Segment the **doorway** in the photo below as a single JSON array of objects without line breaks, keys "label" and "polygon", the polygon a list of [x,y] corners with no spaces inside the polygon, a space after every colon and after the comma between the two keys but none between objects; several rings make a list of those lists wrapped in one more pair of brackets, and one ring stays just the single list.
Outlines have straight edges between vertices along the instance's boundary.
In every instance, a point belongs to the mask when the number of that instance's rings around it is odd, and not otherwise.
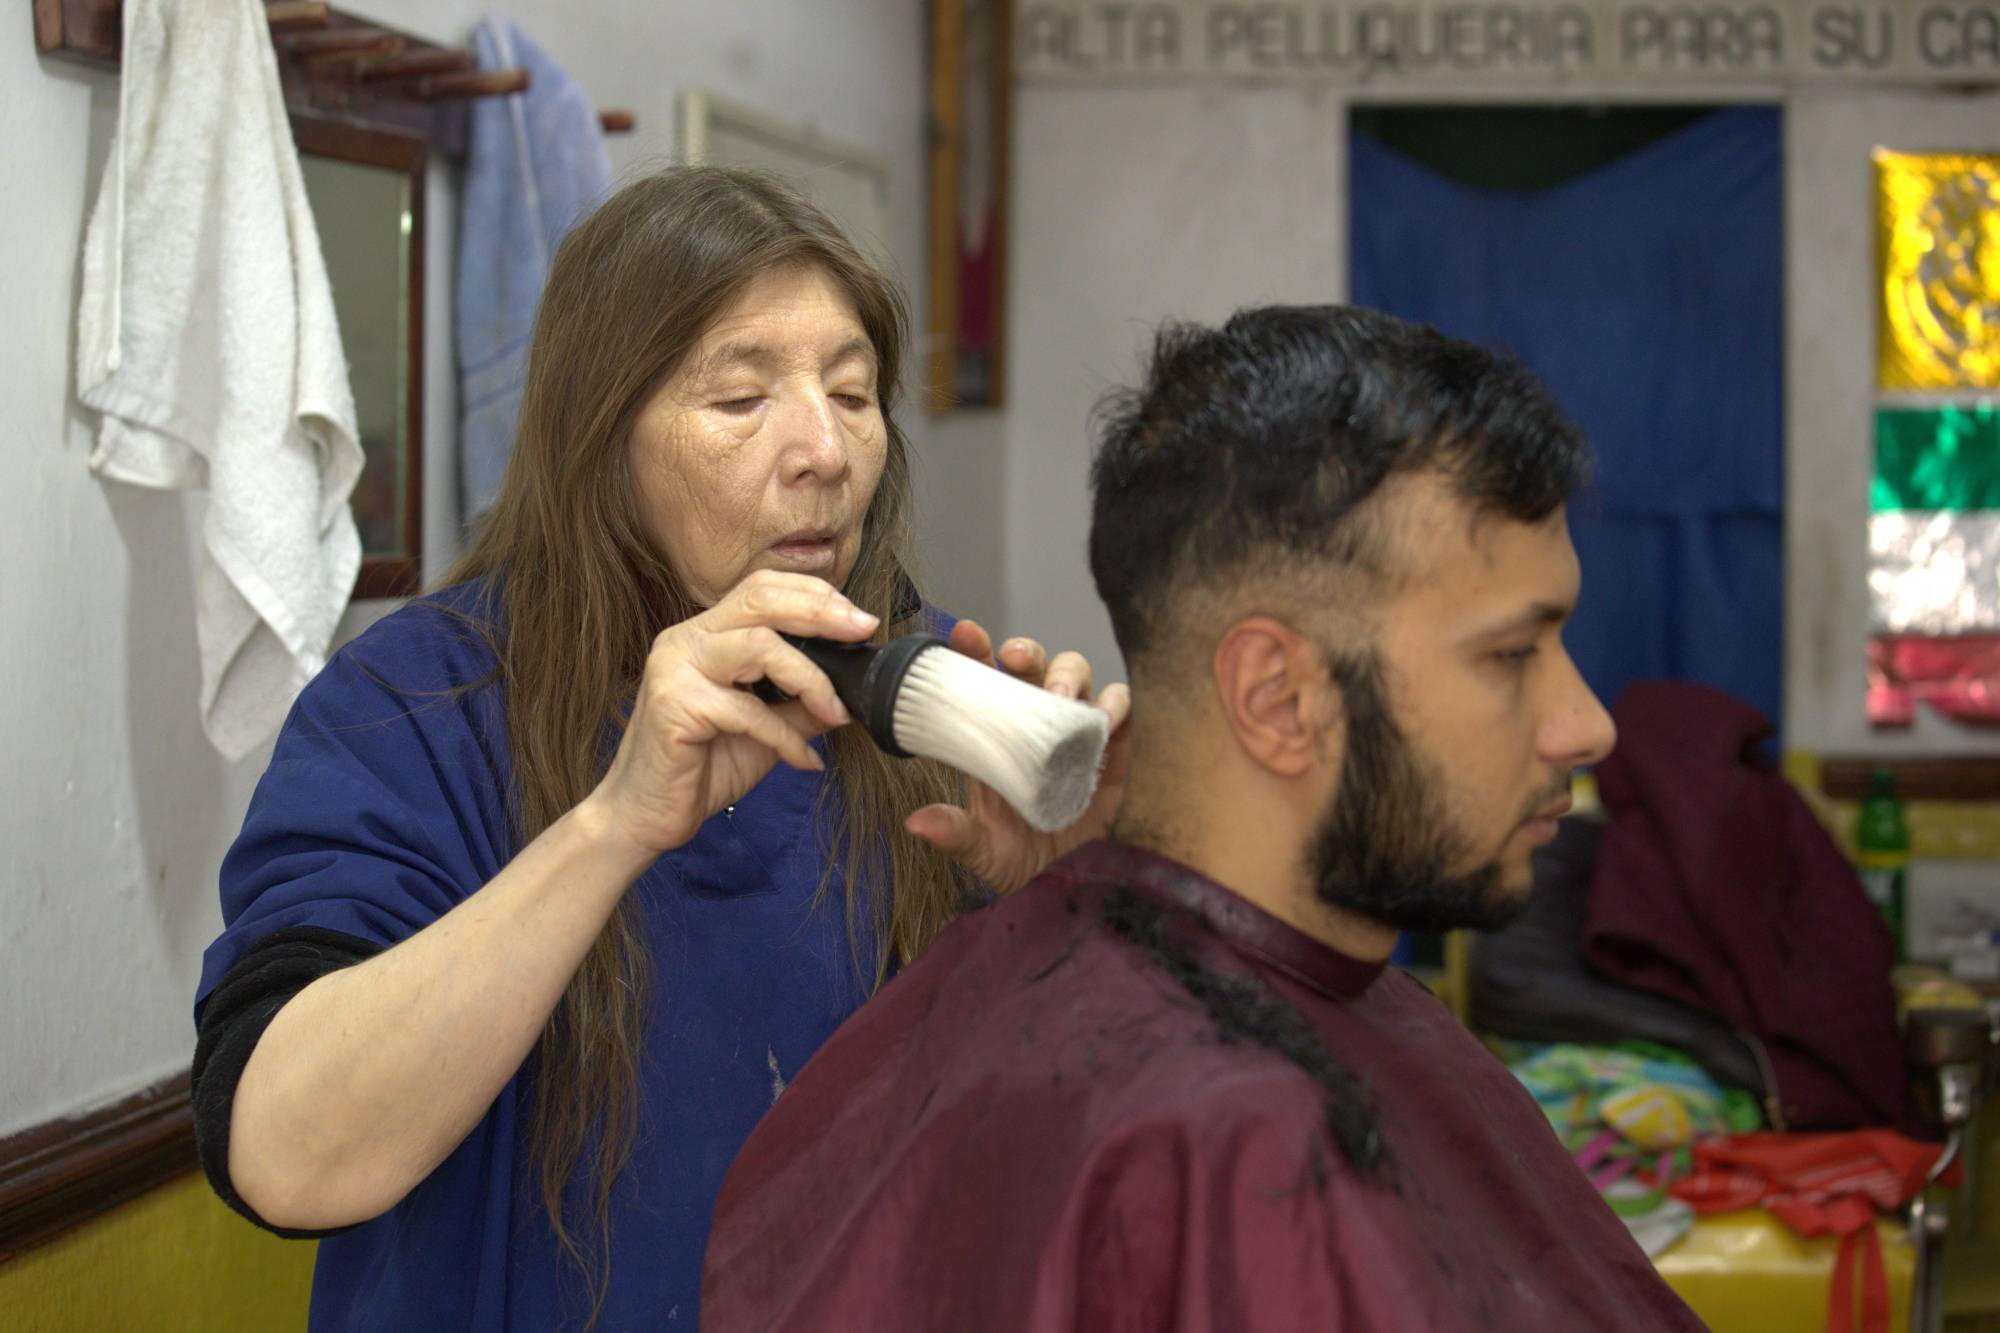
[{"label": "doorway", "polygon": [[1633,679],[1694,679],[1732,693],[1780,723],[1783,649],[1783,184],[1781,114],[1775,106],[1355,106],[1350,116],[1350,273],[1353,299],[1513,353],[1539,374],[1590,440],[1597,463],[1592,489],[1571,505],[1571,528],[1584,569],[1584,597],[1565,639],[1582,673],[1609,706]]}]

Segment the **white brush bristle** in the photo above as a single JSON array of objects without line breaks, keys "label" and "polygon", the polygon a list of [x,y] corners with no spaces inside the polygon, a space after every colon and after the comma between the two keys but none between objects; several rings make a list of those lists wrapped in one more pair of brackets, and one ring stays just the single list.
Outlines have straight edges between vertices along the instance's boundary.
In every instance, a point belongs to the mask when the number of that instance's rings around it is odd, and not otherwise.
[{"label": "white brush bristle", "polygon": [[1093,797],[1109,732],[1108,716],[1091,705],[1054,695],[940,645],[916,654],[895,699],[892,725],[896,742],[907,751],[940,761],[989,785],[1038,831],[1053,832],[1067,827],[1081,817]]}]

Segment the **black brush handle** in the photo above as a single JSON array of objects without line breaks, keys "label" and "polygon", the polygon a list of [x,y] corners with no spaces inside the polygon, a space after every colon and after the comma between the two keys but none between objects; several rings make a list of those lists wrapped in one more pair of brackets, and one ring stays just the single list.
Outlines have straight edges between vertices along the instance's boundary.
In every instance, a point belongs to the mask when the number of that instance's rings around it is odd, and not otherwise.
[{"label": "black brush handle", "polygon": [[[881,645],[844,643],[821,638],[785,635],[785,640],[799,649],[827,675],[843,704],[884,752],[900,759],[911,755],[896,743],[893,729],[894,701],[910,665],[920,652],[947,642],[936,634],[917,632]],[[793,698],[767,678],[752,685],[752,692],[768,703],[783,703]]]}]

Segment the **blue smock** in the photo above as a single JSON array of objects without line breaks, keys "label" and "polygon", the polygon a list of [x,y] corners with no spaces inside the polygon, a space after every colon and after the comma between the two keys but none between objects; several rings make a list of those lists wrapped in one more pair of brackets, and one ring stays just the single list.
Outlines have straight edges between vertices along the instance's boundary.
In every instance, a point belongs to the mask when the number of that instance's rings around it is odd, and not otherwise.
[{"label": "blue smock", "polygon": [[[690,843],[659,858],[630,888],[653,950],[653,1003],[642,1056],[640,1121],[634,1153],[611,1198],[610,1288],[599,1329],[695,1327],[704,1243],[714,1202],[731,1159],[779,1090],[867,995],[848,935],[838,867],[823,907],[813,908],[826,863],[814,821],[826,776],[779,765],[730,811],[707,820]],[[514,854],[507,804],[511,768],[494,658],[479,636],[443,608],[471,608],[478,585],[466,585],[414,603],[386,617],[337,653],[293,707],[220,877],[224,931],[206,952],[196,1010],[243,953],[270,932],[303,925],[335,930],[386,948],[412,935],[489,881]],[[527,1143],[533,1056],[457,1149],[389,1213],[321,1239],[310,1310],[313,1330],[581,1328],[590,1293],[576,1266],[560,1257],[532,1175]],[[595,1220],[573,1181],[571,1218]]]}]

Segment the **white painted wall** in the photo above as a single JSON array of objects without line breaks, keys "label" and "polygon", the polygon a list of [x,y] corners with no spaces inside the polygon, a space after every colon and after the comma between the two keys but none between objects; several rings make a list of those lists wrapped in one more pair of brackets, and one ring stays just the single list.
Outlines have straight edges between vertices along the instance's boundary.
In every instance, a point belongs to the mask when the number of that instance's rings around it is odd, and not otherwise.
[{"label": "white painted wall", "polygon": [[1016,91],[1013,249],[1009,257],[1006,590],[1013,625],[1052,644],[1084,650],[1103,680],[1122,679],[1123,666],[1087,570],[1089,417],[1106,388],[1133,383],[1155,327],[1166,318],[1215,321],[1243,304],[1340,300],[1346,292],[1345,114],[1343,101],[1312,87],[1030,87]]},{"label": "white painted wall", "polygon": [[[0,1135],[129,1091],[184,1067],[192,1048],[190,1009],[201,951],[219,927],[214,876],[266,756],[225,766],[204,742],[197,717],[192,588],[200,500],[100,484],[85,468],[94,423],[73,402],[72,350],[80,238],[115,115],[114,77],[35,56],[25,21],[0,47],[0,121],[11,129],[0,159],[0,196],[10,200],[8,244],[0,253],[0,304],[17,330],[0,365],[0,447],[15,500],[1,529],[0,748],[7,757],[0,807],[0,1101]],[[613,166],[622,178],[669,160],[675,143],[675,96],[694,83],[873,148],[892,162],[892,250],[906,283],[921,277],[921,9],[915,0],[846,0],[837,7],[800,0],[606,0],[588,6],[521,0],[510,13],[605,105],[634,109],[639,131],[612,141]],[[1002,620],[997,425],[971,416],[935,432],[913,404],[934,587],[945,604]],[[431,168],[428,225],[427,562],[436,575],[454,551],[454,362],[449,335],[457,168],[439,162]],[[376,9],[384,20],[437,41],[460,41],[489,6],[469,0],[420,0]],[[376,604],[351,613],[349,631],[384,609]]]},{"label": "white painted wall", "polygon": [[107,76],[37,59],[25,28],[0,44],[0,117],[18,132],[0,158],[0,194],[10,200],[9,243],[0,254],[0,302],[15,330],[0,366],[0,442],[14,499],[1,530],[0,638],[0,749],[7,757],[0,807],[0,997],[0,1133],[149,1082],[184,1064],[191,1047],[189,1005],[200,952],[215,928],[214,868],[246,800],[255,765],[225,766],[199,729],[192,607],[197,506],[184,498],[102,485],[85,469],[93,423],[73,402],[74,319],[82,228],[115,116],[115,85]]}]

